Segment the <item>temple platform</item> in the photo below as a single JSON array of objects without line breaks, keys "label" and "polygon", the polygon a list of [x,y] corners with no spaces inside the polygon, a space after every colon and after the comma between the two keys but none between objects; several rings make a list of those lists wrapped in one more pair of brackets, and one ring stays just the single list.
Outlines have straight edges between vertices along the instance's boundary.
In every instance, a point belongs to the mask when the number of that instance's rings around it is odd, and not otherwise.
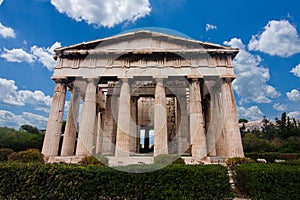
[{"label": "temple platform", "polygon": [[[124,157],[110,156],[106,156],[108,159],[109,167],[122,166],[141,164],[153,164],[154,160],[154,158],[152,154],[138,154],[134,156]],[[194,157],[189,156],[186,156],[182,157],[187,165],[208,164],[225,164],[226,160],[226,157],[217,156],[215,157],[206,157],[202,159],[198,159]],[[74,164],[78,164],[80,161],[84,156],[54,156],[56,157],[51,157],[47,159],[46,163],[63,163]]]}]

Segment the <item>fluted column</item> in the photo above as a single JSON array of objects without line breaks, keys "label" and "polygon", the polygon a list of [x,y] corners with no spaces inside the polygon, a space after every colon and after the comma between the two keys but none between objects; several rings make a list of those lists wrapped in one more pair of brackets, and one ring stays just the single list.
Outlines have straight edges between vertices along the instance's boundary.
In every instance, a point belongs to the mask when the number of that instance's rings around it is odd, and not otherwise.
[{"label": "fluted column", "polygon": [[144,141],[144,149],[147,153],[149,150],[150,141],[149,134],[149,127],[147,127],[145,128]]},{"label": "fluted column", "polygon": [[200,88],[200,84],[198,79],[193,79],[191,80],[190,89],[190,132],[191,152],[193,157],[202,158],[206,156],[207,156],[206,145],[206,138],[204,126],[204,119],[202,110],[201,97]]},{"label": "fluted column", "polygon": [[66,125],[63,140],[61,154],[61,156],[70,156],[74,155],[75,146],[76,138],[76,134],[78,117],[80,101],[80,98],[79,89],[74,87],[71,92],[71,96]]},{"label": "fluted column", "polygon": [[96,150],[96,154],[101,154],[102,152],[103,136],[103,118],[102,120],[104,112],[104,111],[98,113],[97,122],[97,133]]},{"label": "fluted column", "polygon": [[231,83],[233,79],[229,78],[224,78],[221,87],[222,100],[222,104],[224,111],[224,123],[223,130],[226,142],[226,155],[229,157],[242,157],[244,156],[241,138],[240,131],[238,123],[238,119],[236,109],[236,105],[233,92]]},{"label": "fluted column", "polygon": [[78,139],[77,142],[76,155],[81,156],[91,155],[93,151],[93,145],[95,132],[96,112],[96,87],[97,83],[95,79],[88,79],[88,80],[85,97],[84,101],[82,114],[79,129]]},{"label": "fluted column", "polygon": [[137,115],[137,106],[138,98],[137,96],[133,96],[131,99],[131,118],[130,123],[131,127],[130,136],[130,152],[136,153],[138,149],[138,136]]},{"label": "fluted column", "polygon": [[162,154],[168,154],[168,144],[167,125],[167,119],[166,102],[167,104],[166,97],[165,88],[163,84],[163,79],[156,79],[155,97],[154,114],[154,156],[156,156]]},{"label": "fluted column", "polygon": [[114,140],[115,142],[114,135],[114,121],[112,107],[118,105],[113,105],[112,102],[112,95],[108,93],[106,96],[106,104],[104,116],[104,127],[103,134],[102,153],[104,155],[113,155],[114,153]]},{"label": "fluted column", "polygon": [[52,105],[50,111],[46,132],[43,145],[42,152],[46,157],[55,156],[59,155],[58,154],[60,137],[61,135],[61,130],[63,119],[64,109],[66,94],[66,87],[67,83],[63,80],[56,80],[56,84],[52,101]]},{"label": "fluted column", "polygon": [[122,84],[120,92],[119,104],[118,117],[118,123],[116,141],[116,147],[115,156],[129,156],[130,152],[130,129],[131,111],[130,104],[131,106],[130,99],[130,88],[128,83],[128,79],[124,78],[123,80],[122,78]]},{"label": "fluted column", "polygon": [[[183,155],[187,154],[189,149],[190,144],[189,137],[188,132],[189,134],[189,128],[187,112],[187,102],[186,95],[182,95],[177,97],[177,105],[178,113],[177,120],[179,124],[178,131],[178,154]],[[180,122],[179,120],[180,118]]]}]

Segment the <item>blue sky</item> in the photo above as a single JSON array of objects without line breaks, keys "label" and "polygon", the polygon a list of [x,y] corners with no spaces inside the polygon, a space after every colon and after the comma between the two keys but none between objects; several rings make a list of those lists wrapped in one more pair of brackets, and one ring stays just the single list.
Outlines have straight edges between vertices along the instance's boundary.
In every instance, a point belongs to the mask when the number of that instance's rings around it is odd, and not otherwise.
[{"label": "blue sky", "polygon": [[238,110],[239,117],[251,120],[260,120],[264,116],[273,119],[285,111],[292,117],[300,118],[300,1],[294,0],[281,1],[277,0],[251,1],[227,0],[109,0],[0,0],[0,126],[6,126],[18,128],[23,124],[31,124],[40,128],[45,128],[53,95],[54,83],[51,79],[55,62],[52,58],[53,50],[60,46],[66,46],[113,35],[132,29],[146,27],[161,27],[176,30],[197,40],[206,41],[240,48],[240,52],[234,61],[237,78],[233,84]]}]

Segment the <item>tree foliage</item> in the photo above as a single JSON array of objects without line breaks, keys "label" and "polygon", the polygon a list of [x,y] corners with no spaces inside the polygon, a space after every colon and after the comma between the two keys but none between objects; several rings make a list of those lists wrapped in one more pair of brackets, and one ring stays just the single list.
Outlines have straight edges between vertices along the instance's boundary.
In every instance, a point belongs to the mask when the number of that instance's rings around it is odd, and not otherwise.
[{"label": "tree foliage", "polygon": [[300,152],[300,122],[293,118],[292,119],[287,116],[285,112],[281,114],[281,118],[275,118],[275,122],[271,121],[265,117],[263,118],[262,123],[262,130],[245,131],[245,129],[241,128],[243,145],[245,152],[282,152],[287,153]]},{"label": "tree foliage", "polygon": [[36,134],[30,133],[26,131],[20,130],[22,131],[18,131],[12,128],[4,127],[0,127],[0,148],[9,148],[17,152],[33,148],[41,150],[43,142],[44,135],[42,134]]},{"label": "tree foliage", "polygon": [[18,130],[21,131],[26,132],[34,134],[39,134],[40,132],[37,127],[36,127],[29,125],[21,125],[20,129]]}]

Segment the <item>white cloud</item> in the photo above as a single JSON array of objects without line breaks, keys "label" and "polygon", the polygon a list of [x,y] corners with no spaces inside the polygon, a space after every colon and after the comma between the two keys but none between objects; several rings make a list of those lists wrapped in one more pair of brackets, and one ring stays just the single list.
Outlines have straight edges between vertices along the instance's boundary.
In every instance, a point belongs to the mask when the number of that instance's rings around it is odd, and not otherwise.
[{"label": "white cloud", "polygon": [[4,0],[0,0],[0,7],[1,5],[2,4]]},{"label": "white cloud", "polygon": [[300,101],[300,93],[297,89],[293,89],[293,90],[290,91],[292,92],[287,92],[286,94],[289,100],[294,101]]},{"label": "white cloud", "polygon": [[4,49],[5,53],[1,54],[0,57],[1,57],[7,60],[5,61],[12,62],[17,62],[19,63],[24,62],[33,63],[34,61],[34,56],[28,53],[22,49],[13,49],[9,50],[5,48]]},{"label": "white cloud", "polygon": [[49,96],[47,96],[41,91],[18,90],[14,80],[9,80],[0,78],[0,102],[1,102],[12,105],[19,106],[25,106],[26,104],[31,105],[33,106],[35,110],[40,110],[45,112],[49,112],[52,101],[52,98]]},{"label": "white cloud", "polygon": [[45,116],[35,114],[33,113],[27,112],[23,112],[22,115],[22,117],[26,120],[30,122],[30,124],[39,128],[45,128],[47,124],[48,120],[48,118],[44,117]]},{"label": "white cloud", "polygon": [[262,112],[258,106],[252,106],[248,108],[241,107],[237,107],[237,110],[239,118],[243,118],[248,120],[251,121],[255,121],[263,119],[264,114]]},{"label": "white cloud", "polygon": [[[4,26],[0,21],[0,35],[4,38],[10,38],[8,37],[14,38],[16,37],[15,34],[14,30],[12,28]],[[1,1],[0,4],[1,6]]]},{"label": "white cloud", "polygon": [[18,129],[21,125],[25,124],[29,124],[29,121],[28,121],[21,116],[19,115],[17,115],[9,111],[1,110],[0,111],[0,126],[4,126],[11,127]]},{"label": "white cloud", "polygon": [[24,112],[20,115],[15,114],[9,111],[4,110],[0,110],[0,126],[3,126],[12,127],[16,129],[19,129],[21,125],[25,125],[24,124],[35,126],[41,129],[46,127],[47,121],[48,120],[46,117],[39,115],[27,112]]},{"label": "white cloud", "polygon": [[109,28],[113,27],[118,24],[125,22],[133,22],[140,18],[144,17],[150,14],[151,10],[151,6],[148,0],[117,0],[113,1],[97,0],[87,0],[83,1],[79,0],[51,0],[52,6],[53,4],[60,13],[66,13],[69,17],[78,21],[84,20],[89,24],[95,24],[99,26],[109,27]]},{"label": "white cloud", "polygon": [[56,42],[50,47],[46,48],[36,47],[38,46],[33,46],[31,47],[31,51],[33,55],[37,60],[41,63],[50,71],[52,71],[54,67],[55,63],[55,60],[54,60],[52,55],[54,54],[54,49],[61,47],[61,43],[57,42]]},{"label": "white cloud", "polygon": [[280,96],[280,94],[275,88],[271,86],[267,83],[270,78],[269,69],[264,67],[260,65],[261,59],[259,56],[252,55],[247,51],[245,46],[241,40],[237,38],[232,38],[229,42],[225,40],[224,44],[233,47],[241,49],[239,53],[234,60],[234,65],[235,73],[237,78],[233,83],[233,88],[240,98],[240,103],[250,102],[250,101],[258,103],[271,103],[273,98]]},{"label": "white cloud", "polygon": [[287,106],[279,103],[274,103],[272,107],[276,110],[279,111],[285,111],[287,108]]},{"label": "white cloud", "polygon": [[207,33],[209,30],[213,30],[217,29],[217,26],[209,24],[206,24],[206,29],[205,27],[206,31]]},{"label": "white cloud", "polygon": [[290,72],[294,74],[296,76],[300,78],[300,64],[297,65],[297,66],[293,68]]},{"label": "white cloud", "polygon": [[300,118],[300,112],[298,111],[292,111],[294,112],[290,112],[286,115],[289,116],[291,118]]},{"label": "white cloud", "polygon": [[295,54],[300,52],[300,40],[299,36],[295,27],[286,20],[282,20],[278,21],[273,20],[268,22],[268,24],[264,27],[264,31],[260,34],[253,36],[248,46],[249,50],[256,50],[272,55],[276,55],[282,57],[288,57]]},{"label": "white cloud", "polygon": [[57,42],[56,42],[50,47],[46,47],[48,48],[43,47],[39,47],[35,45],[31,47],[31,53],[27,53],[25,50],[21,49],[15,49],[9,50],[5,48],[4,49],[5,53],[2,53],[0,56],[1,57],[5,59],[9,62],[19,62],[17,63],[25,62],[32,63],[36,61],[38,61],[50,71],[52,71],[55,65],[55,61],[53,57],[54,51],[56,48],[61,47],[61,43]]}]

